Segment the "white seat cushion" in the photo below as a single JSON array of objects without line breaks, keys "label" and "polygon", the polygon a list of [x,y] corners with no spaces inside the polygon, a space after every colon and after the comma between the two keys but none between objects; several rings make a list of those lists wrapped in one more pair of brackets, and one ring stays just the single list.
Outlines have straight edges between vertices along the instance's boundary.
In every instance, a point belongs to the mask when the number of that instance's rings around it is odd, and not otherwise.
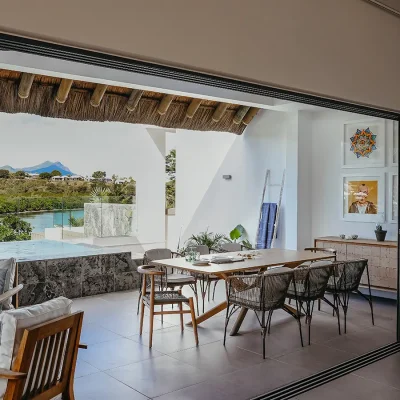
[{"label": "white seat cushion", "polygon": [[[71,310],[72,301],[64,297],[60,297],[41,304],[5,311],[0,314],[1,335],[0,342],[0,368],[10,369],[17,353],[21,342],[24,331],[27,328],[70,314]],[[7,379],[0,379],[0,399],[4,396],[7,386]]]}]

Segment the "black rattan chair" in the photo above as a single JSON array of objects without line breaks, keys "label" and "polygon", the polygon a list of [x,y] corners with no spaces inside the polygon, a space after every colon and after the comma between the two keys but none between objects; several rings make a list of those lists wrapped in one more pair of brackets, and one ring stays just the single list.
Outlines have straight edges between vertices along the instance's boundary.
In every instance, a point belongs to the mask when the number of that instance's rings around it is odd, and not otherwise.
[{"label": "black rattan chair", "polygon": [[[271,319],[274,310],[283,308],[288,289],[293,277],[293,271],[280,272],[248,275],[236,275],[227,278],[227,307],[224,336],[224,346],[226,341],[227,326],[230,318],[238,308],[245,307],[254,311],[260,324],[263,341],[263,358],[265,358],[265,340],[267,332],[270,333]],[[299,318],[297,318],[299,324],[300,336],[302,345],[303,345],[301,327]],[[259,315],[261,313],[261,320]]]},{"label": "black rattan chair", "polygon": [[[372,298],[368,266],[368,260],[364,259],[357,260],[350,260],[337,262],[333,264],[334,272],[329,281],[326,290],[327,293],[332,293],[334,300],[334,307],[342,307],[344,315],[344,332],[347,333],[347,315],[350,296],[353,293],[357,293],[367,300],[370,306],[372,322],[374,326],[374,319]],[[362,276],[365,271],[367,275],[369,292],[369,296],[364,295],[359,289]],[[325,298],[323,300],[332,306],[332,304]]]},{"label": "black rattan chair", "polygon": [[[198,298],[197,285],[197,280],[195,276],[185,274],[181,273],[174,273],[174,270],[171,268],[161,268],[166,273],[162,275],[155,275],[155,281],[156,285],[158,285],[160,289],[170,289],[174,290],[177,287],[181,289],[184,286],[189,286],[193,291],[195,296],[197,309],[197,313],[199,314]],[[153,261],[167,259],[182,256],[179,253],[173,252],[169,249],[163,248],[157,249],[152,249],[145,252],[144,259],[144,263],[145,265],[149,264]],[[141,287],[139,295],[138,306],[137,313],[139,313],[139,308],[142,295],[142,279],[141,282]]]},{"label": "black rattan chair", "polygon": [[[333,268],[333,264],[328,264],[318,265],[314,265],[299,267],[293,270],[294,277],[292,282],[289,287],[287,295],[288,298],[296,300],[298,315],[302,310],[305,314],[306,318],[305,320],[308,325],[308,344],[310,345],[312,313],[313,315],[314,304],[316,300],[323,299],[329,280],[332,275]],[[339,311],[338,306],[331,304],[334,308],[337,315],[339,334],[341,334],[340,327]]]}]

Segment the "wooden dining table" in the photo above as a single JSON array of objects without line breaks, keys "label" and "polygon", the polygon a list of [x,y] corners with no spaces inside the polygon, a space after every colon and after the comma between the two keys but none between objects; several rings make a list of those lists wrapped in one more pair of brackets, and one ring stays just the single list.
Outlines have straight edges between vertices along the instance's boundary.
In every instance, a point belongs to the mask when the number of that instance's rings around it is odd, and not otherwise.
[{"label": "wooden dining table", "polygon": [[[201,275],[215,275],[225,280],[232,275],[239,274],[245,271],[254,271],[256,274],[260,269],[265,271],[270,268],[279,266],[291,268],[295,268],[304,263],[332,259],[332,255],[322,252],[301,251],[273,248],[275,249],[264,249],[249,251],[207,255],[200,259],[208,259],[213,256],[228,257],[233,257],[235,258],[244,256],[244,260],[221,264],[211,263],[205,266],[197,266],[187,260],[183,257],[152,261],[151,264],[160,267],[164,267],[187,271]],[[227,308],[227,301],[224,301],[197,317],[196,321],[198,325]],[[237,319],[230,333],[231,336],[237,334],[248,310],[248,309],[242,306]],[[297,310],[292,307],[285,305],[286,310],[296,316]],[[245,258],[250,254],[253,258]]]}]

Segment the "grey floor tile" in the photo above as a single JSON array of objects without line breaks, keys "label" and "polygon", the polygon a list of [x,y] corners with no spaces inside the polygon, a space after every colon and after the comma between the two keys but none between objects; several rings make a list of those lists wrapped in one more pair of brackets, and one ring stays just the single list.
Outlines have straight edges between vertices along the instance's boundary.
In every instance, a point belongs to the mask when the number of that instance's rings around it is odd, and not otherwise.
[{"label": "grey floor tile", "polygon": [[78,378],[89,375],[99,372],[99,370],[85,361],[81,360],[83,359],[78,358],[75,371],[75,378]]},{"label": "grey floor tile", "polygon": [[163,356],[128,365],[107,371],[106,373],[132,388],[152,398],[158,396],[181,389],[206,380],[210,375],[190,365],[181,362],[168,356]]},{"label": "grey floor tile", "polygon": [[220,376],[214,380],[216,386],[222,391],[229,393],[234,399],[248,399],[260,395],[296,380],[301,379],[312,374],[312,371],[296,366],[269,359],[262,363],[236,371],[232,373]]},{"label": "grey floor tile", "polygon": [[88,363],[102,371],[139,361],[159,356],[162,354],[154,350],[149,348],[138,343],[124,338],[119,339],[88,346],[88,348],[80,353],[80,359]]},{"label": "grey floor tile", "polygon": [[106,374],[101,372],[99,372],[94,374],[76,379],[74,384],[75,400],[108,400],[112,399],[125,400],[145,400],[148,398],[143,395]]},{"label": "grey floor tile", "polygon": [[[185,327],[184,332],[181,331],[180,327],[172,327],[155,331],[153,335],[153,344],[152,348],[165,354],[168,354],[191,348],[196,347],[195,339],[193,330],[189,327]],[[220,341],[224,338],[218,333],[201,328],[198,329],[199,343],[200,347],[205,344]],[[135,335],[128,338],[136,342],[148,347],[149,336],[148,333],[143,333],[143,336]]]},{"label": "grey floor tile", "polygon": [[355,353],[359,355],[363,354],[395,341],[395,334],[391,332],[376,326],[375,326],[350,334],[343,334],[335,339],[324,342],[325,345],[336,348],[343,351]]},{"label": "grey floor tile", "polygon": [[82,329],[81,336],[81,342],[90,345],[121,338],[121,336],[115,333],[103,328],[99,325],[94,323],[90,323],[84,325]]},{"label": "grey floor tile", "polygon": [[170,356],[207,372],[211,372],[215,375],[219,375],[229,373],[246,367],[264,362],[263,358],[258,354],[253,353],[228,344],[224,347],[222,342],[219,341],[197,347],[169,354]]},{"label": "grey floor tile", "polygon": [[394,387],[400,390],[400,353],[398,353],[393,355],[368,366],[358,370],[353,373],[358,376],[359,376],[375,381]]},{"label": "grey floor tile", "polygon": [[298,351],[293,352],[277,358],[279,361],[298,366],[317,372],[331,367],[340,363],[344,362],[357,356],[357,354],[347,352],[329,347],[324,345],[316,344],[312,344],[311,346],[307,346]]},{"label": "grey floor tile", "polygon": [[400,398],[400,391],[391,387],[353,375],[347,375],[313,390],[297,396],[296,399],[301,400],[318,400],[322,399],[327,400],[362,400],[366,399],[381,400],[395,400]]},{"label": "grey floor tile", "polygon": [[[97,324],[104,328],[122,336],[127,337],[139,334],[140,322],[140,318],[136,314],[126,313],[121,312],[117,313],[113,312],[115,313],[104,316],[100,319],[97,320]],[[154,331],[165,328],[174,326],[167,322],[161,323],[161,321],[155,319],[153,327]],[[143,332],[149,332],[150,320],[145,314],[143,325]]]}]

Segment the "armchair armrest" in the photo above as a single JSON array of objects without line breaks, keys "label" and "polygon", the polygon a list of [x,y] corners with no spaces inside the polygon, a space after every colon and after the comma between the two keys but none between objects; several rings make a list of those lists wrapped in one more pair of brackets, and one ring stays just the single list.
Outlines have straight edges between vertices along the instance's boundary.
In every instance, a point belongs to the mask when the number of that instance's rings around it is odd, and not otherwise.
[{"label": "armchair armrest", "polygon": [[23,286],[24,285],[20,284],[19,285],[11,289],[0,295],[0,304],[1,304],[5,302],[9,299],[11,298],[21,290],[22,290]]},{"label": "armchair armrest", "polygon": [[17,372],[10,370],[2,368],[0,368],[0,378],[11,380],[17,380],[21,379],[26,378],[27,374],[28,373]]}]

